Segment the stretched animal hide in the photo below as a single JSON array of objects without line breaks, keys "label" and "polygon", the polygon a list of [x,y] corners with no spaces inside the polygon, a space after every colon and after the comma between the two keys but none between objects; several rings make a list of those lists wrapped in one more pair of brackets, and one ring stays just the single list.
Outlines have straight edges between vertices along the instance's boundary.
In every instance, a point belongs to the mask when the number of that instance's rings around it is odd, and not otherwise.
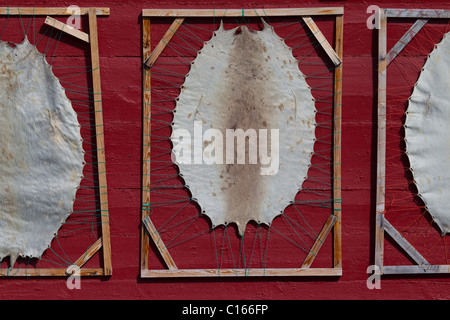
[{"label": "stretched animal hide", "polygon": [[84,163],[84,154],[80,129],[76,114],[59,81],[53,74],[43,55],[25,38],[23,42],[14,47],[5,42],[0,42],[0,259],[10,256],[12,266],[18,256],[40,257],[49,246],[58,230],[72,212],[76,192],[81,182]]},{"label": "stretched animal hide", "polygon": [[[253,221],[270,225],[273,219],[283,211],[294,199],[306,178],[313,151],[315,136],[315,103],[308,86],[289,47],[277,36],[272,27],[264,23],[263,31],[254,31],[245,26],[226,31],[222,24],[198,54],[185,81],[178,99],[174,116],[172,140],[174,147],[175,161],[186,184],[205,214],[210,217],[213,226],[232,223],[237,224],[240,235],[244,233],[247,223]],[[245,158],[235,150],[234,140],[239,144],[238,138],[232,140],[226,133],[230,131],[247,133],[248,144],[245,150]],[[182,139],[194,138],[183,151],[185,156],[194,153],[194,161],[179,161],[181,152],[178,147]],[[196,161],[199,148],[204,152],[202,162]],[[257,139],[246,130],[254,130],[258,135]],[[258,153],[257,161],[250,160],[254,152]],[[199,139],[196,135],[199,131],[205,135]],[[265,144],[268,154],[262,152]],[[216,134],[207,134],[213,129]],[[217,132],[222,133],[222,142]]]},{"label": "stretched animal hide", "polygon": [[450,213],[448,203],[450,192],[450,109],[450,79],[449,75],[450,65],[450,37],[446,33],[441,43],[437,45],[429,56],[411,95],[409,102],[405,124],[406,149],[414,179],[419,195],[423,200],[427,209],[439,227],[443,235],[449,232],[450,222]]}]

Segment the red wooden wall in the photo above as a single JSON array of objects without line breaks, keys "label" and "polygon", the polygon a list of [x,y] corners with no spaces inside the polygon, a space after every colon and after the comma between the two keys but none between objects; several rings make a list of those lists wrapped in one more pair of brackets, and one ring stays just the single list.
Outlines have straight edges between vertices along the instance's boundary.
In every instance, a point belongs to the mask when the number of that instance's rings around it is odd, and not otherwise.
[{"label": "red wooden wall", "polygon": [[[53,6],[58,7],[71,5],[111,7],[110,17],[99,17],[99,40],[101,60],[109,198],[113,276],[108,279],[98,279],[82,278],[80,290],[68,290],[65,279],[59,278],[27,279],[13,278],[0,280],[0,300],[13,299],[265,299],[269,300],[288,299],[450,299],[450,278],[446,276],[431,277],[421,276],[391,276],[382,279],[380,290],[369,290],[366,285],[367,277],[366,268],[373,263],[374,241],[374,213],[376,166],[376,73],[377,31],[366,29],[367,7],[372,4],[382,7],[399,8],[448,8],[448,1],[320,1],[238,1],[234,0],[214,1],[185,0],[181,1],[121,1],[117,0],[99,1],[89,1],[23,0],[16,3],[2,0],[0,6]],[[343,137],[342,155],[343,217],[342,223],[343,249],[343,276],[338,278],[295,278],[206,279],[143,280],[139,278],[140,243],[141,131],[142,99],[141,68],[141,23],[140,16],[142,8],[223,8],[314,7],[319,6],[341,6],[345,8],[344,23]]]}]

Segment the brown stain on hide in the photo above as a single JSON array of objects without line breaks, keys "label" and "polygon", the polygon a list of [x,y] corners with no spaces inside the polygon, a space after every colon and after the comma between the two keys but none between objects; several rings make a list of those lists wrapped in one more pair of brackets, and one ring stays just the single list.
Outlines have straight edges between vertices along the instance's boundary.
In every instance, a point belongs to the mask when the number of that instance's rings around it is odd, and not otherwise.
[{"label": "brown stain on hide", "polygon": [[[241,33],[236,33],[230,52],[225,73],[224,83],[216,105],[228,108],[227,118],[223,122],[223,133],[227,129],[242,129],[244,132],[249,129],[254,129],[258,134],[258,129],[266,128],[270,130],[272,120],[274,116],[270,98],[268,94],[271,90],[266,79],[270,79],[272,73],[266,62],[267,57],[264,53],[267,49],[257,33],[241,26]],[[259,159],[257,164],[249,164],[249,139],[246,137],[245,164],[237,164],[237,145],[235,140],[234,164],[225,164],[221,177],[222,184],[220,189],[226,193],[227,213],[225,223],[236,223],[240,234],[242,235],[248,222],[252,220],[258,221],[258,214],[261,210],[265,195],[264,178],[261,174],[261,167]],[[224,145],[224,155],[226,154],[225,143]]]}]

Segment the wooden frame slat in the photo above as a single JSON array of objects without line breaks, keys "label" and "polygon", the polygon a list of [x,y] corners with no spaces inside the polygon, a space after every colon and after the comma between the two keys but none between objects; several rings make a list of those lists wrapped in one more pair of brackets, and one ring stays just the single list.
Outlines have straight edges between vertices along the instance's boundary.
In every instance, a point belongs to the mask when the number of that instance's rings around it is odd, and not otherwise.
[{"label": "wooden frame slat", "polygon": [[154,225],[149,216],[147,216],[147,217],[143,219],[143,223],[148,233],[157,247],[162,257],[165,262],[167,267],[171,270],[176,270],[178,269],[174,261],[166,247],[157,230]]},{"label": "wooden frame slat", "polygon": [[[53,7],[0,7],[0,15],[51,15],[55,16],[56,15],[60,15],[65,16],[74,14],[74,10],[68,7],[64,8],[64,7],[59,8]],[[90,9],[95,10],[95,14],[99,16],[108,16],[110,13],[110,8],[80,8],[80,15],[87,15]]]},{"label": "wooden frame slat", "polygon": [[325,240],[328,236],[332,229],[337,219],[338,218],[334,215],[330,215],[329,219],[326,222],[324,226],[318,236],[311,249],[302,265],[302,268],[309,268],[320,250]]},{"label": "wooden frame slat", "polygon": [[383,274],[389,275],[402,274],[443,274],[450,273],[450,265],[404,265],[402,266],[384,266],[383,270]]},{"label": "wooden frame slat", "polygon": [[[143,9],[143,20],[143,141],[142,216],[141,239],[141,277],[145,278],[176,277],[255,276],[342,276],[341,207],[341,146],[342,82],[343,32],[343,8],[318,8],[294,9],[230,9],[226,10],[208,9],[183,9],[177,10],[155,9]],[[151,182],[149,173],[151,166],[150,160],[151,130],[151,66],[162,51],[183,21],[176,19],[191,17],[244,17],[284,16],[305,16],[308,26],[318,39],[321,44],[328,43],[326,51],[335,65],[340,65],[334,71],[334,112],[333,126],[334,142],[333,181],[333,213],[323,227],[313,246],[312,251],[301,268],[280,268],[222,269],[177,269],[175,262],[171,258],[149,216],[150,202],[150,186]],[[310,268],[315,256],[319,251],[325,239],[333,230],[333,268]],[[151,49],[151,18],[172,17],[176,18],[152,54]],[[335,48],[333,49],[310,17],[319,15],[335,15]],[[149,270],[149,247],[150,239],[154,242],[168,269],[158,270]]]},{"label": "wooden frame slat", "polygon": [[419,18],[423,19],[438,18],[450,18],[450,10],[436,9],[384,9],[387,18]]},{"label": "wooden frame slat", "polygon": [[408,242],[394,226],[393,227],[387,219],[385,219],[383,225],[384,223],[384,229],[394,240],[417,264],[422,265],[430,265],[430,263]]},{"label": "wooden frame slat", "polygon": [[387,63],[387,67],[407,45],[423,27],[428,21],[428,19],[418,19],[413,25],[402,37],[394,46],[389,52],[386,59],[387,60],[386,65]]},{"label": "wooden frame slat", "polygon": [[386,66],[387,44],[387,37],[386,30],[387,18],[384,10],[380,9],[379,15],[380,25],[378,43],[378,98],[378,106],[377,157],[377,169],[376,204],[376,222],[375,263],[378,266],[382,269],[383,263],[384,241],[384,226],[383,224],[385,208],[385,172],[386,150]]},{"label": "wooden frame slat", "polygon": [[332,15],[344,15],[344,7],[324,7],[322,8],[283,8],[275,9],[277,8],[259,9],[144,9],[142,13],[142,17],[243,17],[254,17],[277,16],[297,16]]},{"label": "wooden frame slat", "polygon": [[52,27],[62,31],[88,43],[89,43],[89,35],[86,33],[72,27],[49,16],[48,15],[44,23]]},{"label": "wooden frame slat", "polygon": [[[380,28],[378,31],[378,87],[377,110],[378,127],[377,132],[377,178],[376,201],[375,226],[375,253],[374,262],[380,269],[380,274],[446,274],[450,273],[450,265],[434,265],[429,263],[416,248],[415,248],[395,229],[387,219],[385,215],[385,206],[386,144],[387,81],[387,69],[390,64],[430,19],[446,19],[450,18],[450,10],[432,9],[379,9]],[[384,249],[385,233],[389,234],[393,240],[400,246],[417,265],[384,265]],[[388,18],[415,18],[419,19],[413,25],[394,46],[388,53],[387,48],[387,38]]]},{"label": "wooden frame slat", "polygon": [[87,251],[74,262],[72,266],[69,266],[66,271],[67,274],[71,274],[73,270],[73,266],[80,268],[91,258],[101,249],[102,245],[102,238],[100,237]]},{"label": "wooden frame slat", "polygon": [[[37,269],[33,268],[13,269],[8,269],[2,268],[0,271],[0,276],[10,277],[14,276],[15,277],[33,277],[38,276],[59,277],[68,277],[67,270],[63,268],[53,268]],[[79,270],[79,276],[105,276],[103,268],[83,268]]]},{"label": "wooden frame slat", "polygon": [[153,65],[167,45],[170,41],[173,36],[184,21],[184,18],[178,18],[174,20],[174,21],[156,47],[151,53],[147,60],[143,63],[148,67],[150,67]]},{"label": "wooden frame slat", "polygon": [[342,268],[287,268],[245,269],[238,268],[240,269],[191,269],[169,270],[141,270],[141,277],[146,278],[182,277],[240,277],[244,276],[249,277],[265,277],[269,276],[278,277],[314,276],[342,276]]},{"label": "wooden frame slat", "polygon": [[334,268],[342,268],[342,239],[341,234],[342,206],[341,157],[342,135],[342,94],[343,86],[342,82],[343,76],[343,66],[344,16],[342,15],[336,15],[335,38],[335,51],[340,58],[341,64],[335,69],[334,82],[334,97],[333,130],[334,138],[333,143],[334,147],[333,154],[333,174],[334,178],[333,183],[333,213],[336,218],[333,229],[333,235],[334,247],[333,251],[334,257]]},{"label": "wooden frame slat", "polygon": [[329,57],[333,62],[335,66],[339,66],[342,62],[338,55],[334,50],[316,24],[310,16],[302,16],[302,18],[305,23],[313,34],[316,39],[323,48]]},{"label": "wooden frame slat", "polygon": [[[150,159],[151,151],[150,145],[151,143],[151,110],[150,106],[151,102],[151,69],[144,67],[143,74],[143,124],[143,159]],[[142,188],[143,186],[142,195],[142,220],[146,219],[150,212],[145,208],[149,208],[150,202],[150,192],[151,176],[145,173],[151,170],[151,161],[143,161],[143,165]],[[151,54],[151,32],[150,34],[151,24],[150,19],[143,17],[143,37],[142,41],[143,45],[143,62],[147,61]],[[144,227],[141,227],[141,269],[146,270],[148,269],[148,256],[150,236]]]},{"label": "wooden frame slat", "polygon": [[91,55],[93,90],[96,130],[97,153],[99,186],[100,207],[103,250],[104,275],[111,275],[112,271],[109,220],[108,198],[106,172],[106,161],[104,135],[103,111],[102,104],[102,93],[100,75],[100,66],[98,40],[97,19],[96,8],[90,8],[88,12],[89,20],[89,31]]},{"label": "wooden frame slat", "polygon": [[[103,268],[81,268],[79,271],[81,276],[108,276],[112,275],[112,263],[110,241],[109,216],[107,188],[106,173],[106,162],[104,138],[104,131],[102,105],[98,40],[97,19],[97,15],[105,16],[110,14],[110,8],[80,8],[79,14],[89,16],[89,30],[88,41],[90,44],[90,54],[92,66],[93,98],[94,96],[95,123],[97,150],[99,188],[101,223],[101,237],[80,257],[76,261],[74,265],[81,267],[94,255],[102,248],[103,257]],[[0,7],[0,15],[6,16],[13,15],[18,15],[22,16],[29,15],[42,15],[47,16],[45,24],[52,26],[60,30],[64,29],[65,24],[50,17],[47,15],[54,15],[65,16],[74,14],[73,10],[68,8],[42,7],[30,8],[32,7]],[[67,268],[35,268],[15,269],[13,268],[5,269],[0,269],[0,276],[68,276]],[[65,32],[82,40],[86,41],[85,37],[86,33],[74,29],[70,31],[66,28]]]}]

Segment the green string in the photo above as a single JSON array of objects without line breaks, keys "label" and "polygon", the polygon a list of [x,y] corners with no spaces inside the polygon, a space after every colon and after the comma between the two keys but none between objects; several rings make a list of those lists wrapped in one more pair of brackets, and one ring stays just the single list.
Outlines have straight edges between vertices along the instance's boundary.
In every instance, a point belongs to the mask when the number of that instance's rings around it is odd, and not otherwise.
[{"label": "green string", "polygon": [[59,38],[56,45],[52,58],[50,64],[53,64],[53,61],[55,57],[57,49],[58,49],[61,38],[63,33],[64,28],[64,24],[62,28],[62,29],[59,33]]},{"label": "green string", "polygon": [[7,7],[7,15],[6,20],[1,33],[0,34],[0,39],[1,39],[6,28],[7,23],[9,19],[9,7]]},{"label": "green string", "polygon": [[53,37],[52,39],[52,35],[54,30],[54,26],[56,22],[56,20],[55,20],[51,29],[51,31],[49,37],[48,36],[46,47],[44,51],[44,55],[48,55],[47,54],[51,47],[53,43],[54,39]]},{"label": "green string", "polygon": [[19,19],[21,23],[23,34],[24,32],[24,37],[26,37],[26,34],[22,18],[20,11],[20,8],[16,8],[18,9],[19,17]]}]

